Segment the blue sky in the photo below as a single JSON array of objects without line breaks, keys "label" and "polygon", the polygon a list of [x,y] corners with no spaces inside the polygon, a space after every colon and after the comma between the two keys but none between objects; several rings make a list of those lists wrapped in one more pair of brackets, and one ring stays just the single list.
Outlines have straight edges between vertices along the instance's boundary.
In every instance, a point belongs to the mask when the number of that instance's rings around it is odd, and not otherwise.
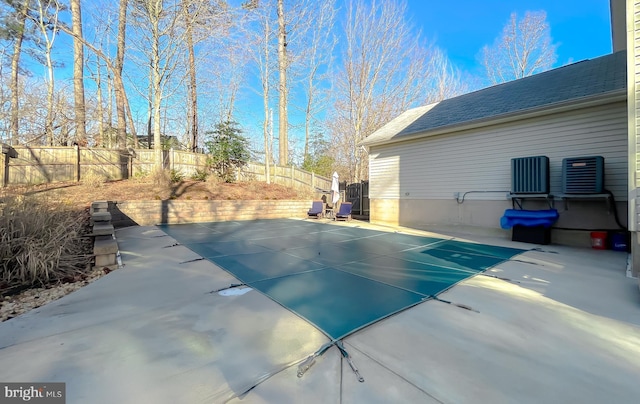
[{"label": "blue sky", "polygon": [[550,25],[553,42],[559,45],[557,49],[558,58],[555,67],[582,60],[601,56],[612,51],[610,27],[609,0],[450,0],[446,1],[430,0],[408,0],[408,17],[420,29],[427,40],[433,41],[446,52],[451,61],[459,68],[473,74],[482,74],[482,69],[476,57],[484,45],[490,45],[499,36],[511,13],[516,12],[520,18],[527,11],[545,10],[547,14],[547,21]]}]

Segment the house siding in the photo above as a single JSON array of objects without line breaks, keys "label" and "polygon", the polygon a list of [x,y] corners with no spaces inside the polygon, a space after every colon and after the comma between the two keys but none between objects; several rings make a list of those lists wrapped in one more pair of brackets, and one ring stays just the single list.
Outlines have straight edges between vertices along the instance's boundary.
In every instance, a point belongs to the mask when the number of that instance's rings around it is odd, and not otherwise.
[{"label": "house siding", "polygon": [[605,157],[605,187],[612,191],[617,201],[627,201],[627,109],[625,101],[610,104],[551,115],[411,141],[372,147],[370,153],[370,199],[409,199],[452,200],[454,193],[481,191],[467,194],[466,200],[505,200],[511,186],[510,158],[543,155],[550,157],[551,193],[561,193],[562,158],[599,155]]},{"label": "house siding", "polygon": [[[640,157],[637,152],[640,146],[640,101],[640,69],[640,54],[638,50],[640,47],[640,0],[633,3],[633,9],[630,16],[633,22],[631,26],[631,33],[633,46],[628,47],[629,71],[630,80],[628,80],[629,86],[628,91],[629,95],[630,129],[632,132],[632,141],[629,152],[635,164],[634,171],[634,178],[629,182],[630,190],[634,190],[640,186],[640,174],[638,169],[640,168]],[[640,199],[635,198],[635,212],[640,212]],[[636,215],[635,226],[636,231],[640,226],[640,217]]]},{"label": "house siding", "polygon": [[640,92],[640,52],[637,52],[640,48],[640,1],[627,1],[626,19],[627,41],[628,123],[628,135],[629,177],[628,186],[630,202],[628,209],[628,214],[631,219],[629,225],[632,236],[631,250],[632,254],[631,264],[632,276],[640,276],[640,240],[638,236],[638,229],[640,229],[640,198],[638,198],[638,188],[640,184],[640,159],[637,152],[640,146]]}]

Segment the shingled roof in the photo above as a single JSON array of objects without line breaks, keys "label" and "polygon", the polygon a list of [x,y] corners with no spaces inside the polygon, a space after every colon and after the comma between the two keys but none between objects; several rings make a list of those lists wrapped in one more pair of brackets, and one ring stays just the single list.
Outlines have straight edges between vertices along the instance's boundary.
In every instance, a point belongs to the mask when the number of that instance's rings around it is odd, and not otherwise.
[{"label": "shingled roof", "polygon": [[529,112],[555,108],[573,101],[583,101],[612,94],[624,94],[626,87],[626,51],[622,51],[593,59],[582,61],[524,78],[504,83],[429,105],[408,110],[365,139],[362,145],[371,145],[404,140],[436,132],[440,133],[444,130],[476,122],[489,122],[505,117]]}]

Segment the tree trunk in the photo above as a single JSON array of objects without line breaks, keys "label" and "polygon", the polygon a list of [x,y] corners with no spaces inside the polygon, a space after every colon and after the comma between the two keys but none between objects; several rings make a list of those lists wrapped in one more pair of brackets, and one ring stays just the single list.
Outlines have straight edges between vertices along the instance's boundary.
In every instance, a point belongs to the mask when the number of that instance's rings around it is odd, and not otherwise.
[{"label": "tree trunk", "polygon": [[303,161],[308,157],[309,153],[309,144],[311,119],[312,115],[313,95],[313,84],[314,74],[316,69],[315,66],[312,68],[312,72],[309,76],[308,81],[308,96],[306,105],[305,110],[305,137],[304,148]]},{"label": "tree trunk", "polygon": [[117,51],[114,69],[114,82],[116,101],[117,125],[117,132],[118,146],[121,150],[126,148],[126,135],[125,98],[124,86],[122,80],[122,76],[125,48],[126,23],[127,15],[127,4],[128,0],[120,0],[119,9],[119,16],[117,42]]},{"label": "tree trunk", "polygon": [[[269,112],[265,113],[266,117],[263,125],[264,137],[265,161],[265,171],[266,183],[270,185],[270,159],[269,136],[269,129],[270,123],[268,113]],[[267,107],[269,106],[265,105],[265,111],[268,111]]]},{"label": "tree trunk", "polygon": [[161,104],[162,96],[160,64],[160,49],[159,27],[160,9],[154,9],[155,14],[152,19],[152,29],[153,35],[151,60],[152,74],[153,108],[153,130],[155,158],[156,169],[159,170],[163,169],[162,147],[161,138]]},{"label": "tree trunk", "polygon": [[54,104],[54,94],[55,88],[53,68],[53,63],[51,57],[51,48],[48,48],[46,55],[46,63],[48,75],[47,86],[47,111],[45,121],[45,133],[48,145],[53,147],[54,143],[53,124],[54,116],[53,112]]},{"label": "tree trunk", "polygon": [[[133,142],[134,148],[139,148],[139,144],[138,140],[137,133],[133,119],[133,117],[128,99],[128,98],[125,93],[124,101],[126,110],[126,116],[128,117],[129,123],[129,130],[131,135],[133,139]],[[123,91],[124,93],[124,88]]]},{"label": "tree trunk", "polygon": [[186,34],[188,53],[188,74],[189,78],[188,91],[188,113],[189,115],[187,121],[191,123],[189,130],[190,132],[191,150],[195,152],[198,146],[198,115],[197,92],[197,82],[194,45],[192,27],[193,23],[190,17],[186,1],[182,2],[186,25]]},{"label": "tree trunk", "polygon": [[270,168],[271,154],[269,144],[269,140],[270,128],[272,128],[272,119],[270,118],[269,97],[270,93],[269,74],[270,70],[269,59],[269,17],[265,18],[264,35],[264,70],[262,79],[263,93],[263,104],[265,116],[263,126],[265,157],[265,169],[266,183],[270,185]]},{"label": "tree trunk", "polygon": [[74,35],[73,43],[74,51],[74,67],[73,71],[74,93],[75,122],[76,124],[76,142],[79,144],[86,144],[87,139],[86,130],[86,116],[84,90],[84,70],[83,72],[84,57],[82,35],[81,9],[80,0],[71,0],[72,28]]},{"label": "tree trunk", "polygon": [[148,87],[148,108],[147,131],[147,137],[148,149],[153,149],[153,126],[152,128],[153,122],[153,65],[151,60],[150,65]]},{"label": "tree trunk", "polygon": [[278,26],[278,55],[279,77],[279,164],[285,166],[289,163],[288,158],[288,120],[287,105],[288,101],[287,72],[288,67],[286,49],[286,29],[283,0],[278,0],[277,4]]},{"label": "tree trunk", "polygon": [[191,129],[192,151],[196,152],[198,145],[198,114],[197,91],[197,85],[195,65],[195,58],[192,37],[190,33],[188,37],[189,55],[189,76],[190,83],[189,87],[191,115],[190,119],[191,123]]},{"label": "tree trunk", "polygon": [[97,64],[96,79],[96,96],[98,119],[98,134],[94,140],[96,147],[104,147],[104,111],[102,90],[101,71],[101,66],[100,59],[96,59]]},{"label": "tree trunk", "polygon": [[21,54],[21,48],[24,36],[24,32],[29,2],[24,0],[22,5],[18,11],[17,19],[18,18],[17,35],[15,39],[11,65],[11,80],[10,84],[11,98],[10,126],[9,137],[9,144],[18,144],[19,134],[19,62]]}]

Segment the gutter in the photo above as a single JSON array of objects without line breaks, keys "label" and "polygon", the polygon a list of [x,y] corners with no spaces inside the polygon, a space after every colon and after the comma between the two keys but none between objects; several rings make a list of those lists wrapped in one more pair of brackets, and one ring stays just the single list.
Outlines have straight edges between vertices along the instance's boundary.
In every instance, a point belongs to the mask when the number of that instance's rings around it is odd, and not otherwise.
[{"label": "gutter", "polygon": [[612,91],[595,96],[577,98],[552,104],[548,104],[538,107],[510,112],[505,114],[483,118],[479,119],[441,127],[421,132],[401,136],[401,137],[369,142],[368,143],[366,138],[357,144],[367,148],[423,138],[489,126],[542,116],[584,108],[602,105],[627,100],[627,88]]}]

